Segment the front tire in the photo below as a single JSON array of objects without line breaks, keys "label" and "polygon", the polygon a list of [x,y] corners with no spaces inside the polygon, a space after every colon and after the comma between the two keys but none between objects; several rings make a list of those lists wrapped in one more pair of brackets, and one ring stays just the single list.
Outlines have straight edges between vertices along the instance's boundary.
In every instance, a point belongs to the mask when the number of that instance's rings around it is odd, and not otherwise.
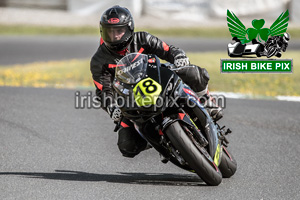
[{"label": "front tire", "polygon": [[237,163],[236,161],[230,152],[223,146],[223,151],[220,165],[219,166],[220,171],[222,172],[223,178],[229,178],[234,175],[237,169]]},{"label": "front tire", "polygon": [[216,186],[220,184],[222,180],[222,175],[219,169],[214,163],[209,163],[212,162],[208,160],[198,149],[187,135],[179,123],[180,122],[174,122],[173,124],[169,125],[165,132],[168,137],[173,145],[180,153],[183,158],[188,164],[192,169],[194,169],[198,176],[207,184],[212,186]]},{"label": "front tire", "polygon": [[272,46],[268,48],[267,53],[267,58],[269,58],[275,55],[276,53],[276,48]]}]

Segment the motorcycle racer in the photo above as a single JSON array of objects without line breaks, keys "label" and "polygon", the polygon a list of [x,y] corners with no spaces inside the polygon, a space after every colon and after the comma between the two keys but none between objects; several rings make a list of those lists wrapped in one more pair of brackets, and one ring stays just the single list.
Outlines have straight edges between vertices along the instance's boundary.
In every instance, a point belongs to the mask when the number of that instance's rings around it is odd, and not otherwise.
[{"label": "motorcycle racer", "polygon": [[[118,6],[113,6],[105,11],[101,17],[100,24],[100,35],[101,33],[100,46],[92,58],[90,64],[90,68],[96,89],[96,94],[99,98],[103,109],[107,111],[113,121],[119,121],[121,118],[121,112],[113,98],[113,93],[112,82],[114,78],[117,62],[124,56],[130,53],[137,52],[147,54],[155,54],[160,58],[173,64],[179,69],[177,73],[183,81],[193,89],[201,99],[206,99],[206,108],[214,120],[219,120],[222,116],[222,112],[220,107],[216,106],[208,91],[207,86],[209,79],[208,73],[205,69],[194,65],[190,65],[189,59],[183,50],[172,45],[167,44],[156,37],[146,32],[134,32],[134,22],[130,11],[126,8]],[[147,143],[139,134],[135,129],[133,123],[126,118],[122,118],[121,127],[118,131],[118,146],[124,157],[133,157],[146,148]],[[181,69],[179,68],[185,66],[191,67]]]}]

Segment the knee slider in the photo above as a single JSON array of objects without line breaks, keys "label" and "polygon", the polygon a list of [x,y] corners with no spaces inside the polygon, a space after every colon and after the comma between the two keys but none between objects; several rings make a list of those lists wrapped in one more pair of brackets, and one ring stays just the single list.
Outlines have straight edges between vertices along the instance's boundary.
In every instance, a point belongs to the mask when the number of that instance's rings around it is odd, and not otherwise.
[{"label": "knee slider", "polygon": [[136,149],[135,141],[123,141],[125,142],[118,143],[118,147],[123,156],[126,157],[132,158],[139,154],[140,152],[140,151],[137,147]]},{"label": "knee slider", "polygon": [[191,87],[191,89],[197,92],[203,91],[207,87],[209,79],[209,75],[206,69],[205,68],[201,68],[195,65],[191,66],[193,67],[186,68],[179,71],[177,73],[183,81],[184,82]]},{"label": "knee slider", "polygon": [[138,134],[134,128],[121,128],[119,131],[118,146],[121,153],[126,157],[131,157],[131,158],[137,155],[146,148],[147,142]]}]

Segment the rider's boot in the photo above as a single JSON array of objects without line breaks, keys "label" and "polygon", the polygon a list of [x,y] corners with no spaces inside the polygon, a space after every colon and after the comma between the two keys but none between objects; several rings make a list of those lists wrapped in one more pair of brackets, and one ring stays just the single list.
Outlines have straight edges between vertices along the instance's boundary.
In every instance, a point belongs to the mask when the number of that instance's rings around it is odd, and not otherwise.
[{"label": "rider's boot", "polygon": [[223,117],[222,108],[218,106],[215,98],[211,96],[209,92],[207,86],[206,89],[200,92],[197,92],[198,97],[199,97],[202,104],[203,104],[207,111],[210,115],[214,121],[218,121],[219,120]]},{"label": "rider's boot", "polygon": [[161,154],[160,153],[161,162],[165,164],[170,160],[166,158]]}]

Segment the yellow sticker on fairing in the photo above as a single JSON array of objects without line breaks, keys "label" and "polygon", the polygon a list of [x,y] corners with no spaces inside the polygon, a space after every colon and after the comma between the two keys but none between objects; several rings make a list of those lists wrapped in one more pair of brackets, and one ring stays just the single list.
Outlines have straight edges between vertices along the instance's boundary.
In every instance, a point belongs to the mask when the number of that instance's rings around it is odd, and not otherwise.
[{"label": "yellow sticker on fairing", "polygon": [[161,85],[152,79],[151,78],[147,78],[142,80],[133,88],[134,96],[135,100],[138,106],[145,106],[152,105],[156,104],[156,102],[162,90],[162,89]]},{"label": "yellow sticker on fairing", "polygon": [[218,144],[215,154],[214,158],[214,162],[218,167],[220,163],[220,158],[222,150],[220,144]]}]

